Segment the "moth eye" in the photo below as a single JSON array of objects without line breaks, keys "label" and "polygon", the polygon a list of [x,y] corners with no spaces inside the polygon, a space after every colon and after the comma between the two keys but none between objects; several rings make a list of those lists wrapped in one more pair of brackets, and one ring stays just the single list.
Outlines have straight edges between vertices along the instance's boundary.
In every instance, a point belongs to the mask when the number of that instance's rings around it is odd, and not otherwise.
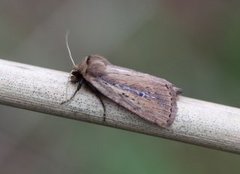
[{"label": "moth eye", "polygon": [[72,74],[74,76],[75,76],[79,73],[77,71],[73,71]]}]

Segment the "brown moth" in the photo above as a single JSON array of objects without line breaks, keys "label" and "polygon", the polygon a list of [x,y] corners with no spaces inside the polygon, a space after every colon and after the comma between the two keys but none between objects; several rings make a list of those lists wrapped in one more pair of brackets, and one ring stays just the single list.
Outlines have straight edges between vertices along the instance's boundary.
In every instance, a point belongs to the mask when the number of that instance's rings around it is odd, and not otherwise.
[{"label": "brown moth", "polygon": [[[113,65],[105,58],[101,56],[97,55],[91,55],[86,57],[80,64],[76,65],[74,63],[74,67],[71,73],[71,77],[70,81],[73,83],[79,83],[78,88],[75,92],[71,99],[80,88],[83,82],[85,83],[97,92],[101,94],[139,116],[140,117],[148,121],[156,124],[162,127],[167,127],[171,125],[175,117],[177,110],[176,102],[178,94],[181,94],[181,89],[177,88],[171,83],[164,79],[160,78],[144,73],[139,72],[129,69]],[[104,108],[105,110],[104,104],[100,98]],[[69,50],[70,58],[71,54]]]}]

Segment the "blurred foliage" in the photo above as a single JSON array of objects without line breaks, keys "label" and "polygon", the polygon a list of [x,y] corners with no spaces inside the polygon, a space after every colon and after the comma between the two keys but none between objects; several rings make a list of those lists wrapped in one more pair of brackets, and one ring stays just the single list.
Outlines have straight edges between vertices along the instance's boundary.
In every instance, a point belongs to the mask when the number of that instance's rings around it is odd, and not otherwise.
[{"label": "blurred foliage", "polygon": [[[145,72],[168,79],[183,89],[186,96],[239,107],[240,71],[240,19],[240,4],[236,1],[160,1],[154,0],[146,1],[112,1],[108,0],[96,1],[92,0],[70,1],[57,0],[51,1],[32,1],[24,0],[16,1],[0,1],[0,52],[1,58],[60,70],[69,71],[71,67],[64,41],[64,36],[67,29],[71,30],[70,45],[77,61],[83,56],[94,53],[98,53],[107,57],[112,63]],[[239,155],[218,151],[196,146],[96,125],[52,116],[0,105],[0,173],[107,173],[185,173],[193,173],[197,174],[208,173],[239,173],[239,167],[240,159]]]}]

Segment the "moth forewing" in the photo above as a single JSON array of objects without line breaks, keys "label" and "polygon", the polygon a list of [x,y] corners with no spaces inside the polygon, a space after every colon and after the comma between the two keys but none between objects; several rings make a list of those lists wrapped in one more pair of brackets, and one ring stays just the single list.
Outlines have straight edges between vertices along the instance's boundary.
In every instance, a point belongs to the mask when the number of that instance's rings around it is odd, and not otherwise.
[{"label": "moth forewing", "polygon": [[87,57],[86,57],[84,61],[78,65],[79,72],[80,76],[84,78],[86,82],[90,84],[99,92],[113,101],[124,107],[130,111],[136,114],[140,117],[144,119],[153,123],[157,124],[162,127],[167,127],[172,124],[176,114],[177,108],[176,104],[176,100],[177,96],[180,92],[179,88],[177,88],[171,83],[164,79],[160,78],[144,73],[142,73],[110,64],[106,59],[98,55],[92,55]]}]

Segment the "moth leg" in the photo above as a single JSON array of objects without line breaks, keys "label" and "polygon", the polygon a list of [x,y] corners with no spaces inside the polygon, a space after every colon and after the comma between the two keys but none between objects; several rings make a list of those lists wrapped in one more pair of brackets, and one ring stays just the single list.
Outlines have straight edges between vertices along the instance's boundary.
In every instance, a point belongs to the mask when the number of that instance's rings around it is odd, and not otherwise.
[{"label": "moth leg", "polygon": [[81,88],[83,83],[84,83],[84,80],[82,79],[80,79],[80,82],[79,80],[77,88],[72,96],[68,99],[62,102],[61,101],[61,105],[67,103],[72,100],[77,93]]},{"label": "moth leg", "polygon": [[99,100],[100,101],[103,108],[103,120],[105,123],[106,119],[106,108],[104,103],[102,99],[102,95],[98,90],[97,91],[95,87],[88,83],[87,84],[92,91]]}]

